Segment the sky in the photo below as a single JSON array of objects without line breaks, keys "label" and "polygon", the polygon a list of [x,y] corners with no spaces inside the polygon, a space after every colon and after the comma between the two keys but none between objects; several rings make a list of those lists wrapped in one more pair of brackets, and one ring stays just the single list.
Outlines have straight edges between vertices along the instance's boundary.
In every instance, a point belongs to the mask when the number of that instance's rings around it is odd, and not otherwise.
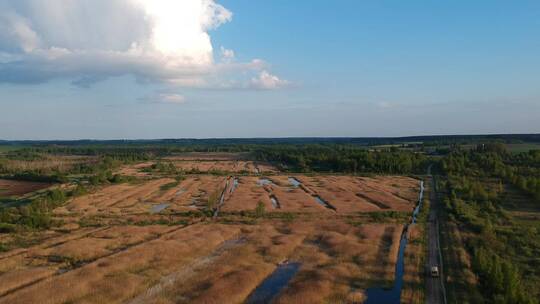
[{"label": "sky", "polygon": [[459,134],[540,133],[540,1],[466,0],[443,1],[433,0],[386,1],[382,0],[315,0],[305,1],[271,0],[1,0],[0,5],[0,139],[139,139],[164,138],[314,137],[372,137]]}]

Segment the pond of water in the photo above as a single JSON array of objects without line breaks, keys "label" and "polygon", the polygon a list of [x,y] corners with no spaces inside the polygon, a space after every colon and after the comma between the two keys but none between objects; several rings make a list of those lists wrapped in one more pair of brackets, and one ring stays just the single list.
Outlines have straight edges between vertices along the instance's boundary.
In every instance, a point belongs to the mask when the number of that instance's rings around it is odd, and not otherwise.
[{"label": "pond of water", "polygon": [[292,262],[284,263],[279,265],[276,270],[261,283],[250,295],[246,301],[247,304],[258,304],[269,303],[287,286],[289,282],[299,270],[301,265],[300,263]]},{"label": "pond of water", "polygon": [[166,203],[161,203],[163,204],[153,205],[151,208],[150,212],[153,214],[158,213],[162,211],[170,206],[170,204]]}]

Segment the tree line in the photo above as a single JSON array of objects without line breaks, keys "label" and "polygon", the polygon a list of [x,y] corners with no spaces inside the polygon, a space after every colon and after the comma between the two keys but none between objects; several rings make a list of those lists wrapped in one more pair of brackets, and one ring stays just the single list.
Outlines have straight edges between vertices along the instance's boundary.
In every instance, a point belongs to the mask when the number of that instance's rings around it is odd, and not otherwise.
[{"label": "tree line", "polygon": [[310,145],[308,146],[273,146],[255,150],[253,153],[257,160],[275,163],[283,169],[288,171],[307,172],[364,173],[362,172],[377,173],[402,174],[424,173],[427,167],[428,160],[425,155],[408,151],[401,151],[397,149],[391,149],[380,151],[374,151],[354,146],[330,145]]}]

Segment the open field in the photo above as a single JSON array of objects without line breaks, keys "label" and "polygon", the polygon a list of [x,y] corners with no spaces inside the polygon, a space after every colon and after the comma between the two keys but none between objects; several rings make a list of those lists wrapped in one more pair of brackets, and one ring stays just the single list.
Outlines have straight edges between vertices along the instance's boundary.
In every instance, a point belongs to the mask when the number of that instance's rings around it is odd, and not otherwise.
[{"label": "open field", "polygon": [[138,183],[113,185],[102,188],[91,194],[75,198],[63,207],[57,209],[55,214],[106,215],[147,214],[152,212],[152,208],[161,204],[168,204],[166,211],[175,212],[191,211],[206,208],[210,196],[219,196],[226,186],[227,177],[204,175],[187,178],[180,182],[167,178],[155,179]]},{"label": "open field", "polygon": [[207,172],[214,171],[237,173],[249,173],[253,174],[264,173],[274,173],[278,171],[274,166],[264,162],[257,162],[249,159],[248,155],[244,153],[184,153],[163,158],[164,161],[171,162],[180,170],[187,171]]},{"label": "open field", "polygon": [[30,193],[39,190],[47,188],[52,185],[48,183],[34,182],[21,181],[0,179],[0,197],[18,196]]},{"label": "open field", "polygon": [[17,150],[23,148],[23,146],[13,145],[0,145],[0,153],[3,153]]},{"label": "open field", "polygon": [[250,161],[237,160],[225,161],[204,160],[202,161],[182,160],[180,161],[173,161],[173,162],[177,169],[187,172],[193,171],[200,172],[208,172],[215,171],[239,173],[274,173],[278,171],[272,166],[268,164]]},{"label": "open field", "polygon": [[164,158],[165,160],[178,161],[225,161],[244,160],[248,157],[248,153],[238,153],[216,152],[185,152],[187,153],[182,153],[170,156]]},{"label": "open field", "polygon": [[413,212],[418,192],[419,182],[415,179],[403,177],[382,177],[372,178],[341,176],[316,176],[312,177],[300,175],[290,176],[277,175],[269,177],[237,177],[238,184],[232,193],[228,193],[222,211],[230,211],[253,210],[259,201],[265,204],[266,210],[274,212],[327,212],[347,213],[389,210]]},{"label": "open field", "polygon": [[67,214],[71,213],[88,215],[103,214],[126,214],[149,213],[156,205],[167,204],[165,211],[171,213],[206,209],[212,196],[215,201],[223,194],[223,204],[220,209],[224,212],[253,211],[259,202],[263,203],[267,212],[348,213],[378,211],[400,211],[411,212],[414,208],[418,191],[418,181],[412,178],[400,177],[381,177],[373,178],[338,176],[319,176],[315,177],[299,176],[295,177],[283,176],[274,176],[266,178],[254,176],[233,177],[205,175],[194,175],[177,182],[173,179],[167,178],[155,179],[138,183],[107,186],[91,194],[76,198],[63,207],[56,210],[56,214]]},{"label": "open field", "polygon": [[[366,298],[366,289],[376,286],[391,286],[395,278],[399,247],[404,228],[417,202],[420,183],[418,179],[400,176],[384,176],[364,177],[340,175],[288,175],[274,171],[265,177],[252,168],[248,175],[187,174],[177,179],[143,170],[154,162],[143,162],[119,168],[121,174],[136,177],[128,182],[93,186],[88,193],[72,197],[51,213],[57,226],[44,231],[1,235],[0,241],[10,245],[0,255],[0,303],[242,303],[260,296],[258,291],[282,269],[293,269],[289,279],[272,294],[273,303],[362,303]],[[234,172],[247,164],[256,165],[249,160],[231,159],[232,155],[218,155],[226,160],[167,160],[179,164],[215,164],[203,169]],[[418,264],[423,254],[421,243],[414,243],[407,256],[406,282],[419,283]],[[422,292],[409,290],[404,297],[410,303],[422,298]],[[413,240],[421,237],[421,230],[416,228],[409,231]]]},{"label": "open field", "polygon": [[138,178],[147,177],[151,177],[151,175],[149,172],[145,172],[145,169],[150,167],[153,163],[154,162],[146,162],[142,163],[137,164],[124,166],[115,173],[127,176],[140,177]]},{"label": "open field", "polygon": [[517,144],[506,144],[507,149],[511,152],[514,153],[527,152],[531,150],[540,150],[540,144],[536,143],[521,143]]},{"label": "open field", "polygon": [[[216,174],[274,174],[279,171],[273,166],[267,163],[244,160],[213,160],[205,159],[201,160],[185,159],[187,157],[182,157],[179,159],[175,157],[169,157],[160,161],[161,164],[171,165],[179,172],[190,174],[203,174],[207,173]],[[156,162],[146,162],[133,165],[129,165],[122,168],[116,172],[119,174],[138,177],[147,177],[151,176],[152,166],[156,166]]]},{"label": "open field", "polygon": [[282,261],[291,260],[301,263],[300,270],[283,294],[278,299],[278,303],[298,303],[300,298],[317,304],[327,299],[363,299],[362,288],[392,279],[402,225],[394,224],[368,224],[357,227],[342,222],[328,221],[284,223],[264,221],[256,225],[197,224],[184,228],[161,226],[125,226],[83,230],[70,238],[60,237],[17,254],[6,253],[0,256],[0,303],[58,303],[73,302],[96,303],[121,303],[131,299],[135,303],[219,303],[226,299],[230,303],[242,302]]},{"label": "open field", "polygon": [[93,157],[83,156],[61,155],[40,155],[34,159],[0,159],[0,167],[8,171],[21,171],[44,170],[56,170],[61,172],[66,171],[78,164],[94,164],[97,162],[97,158]]}]

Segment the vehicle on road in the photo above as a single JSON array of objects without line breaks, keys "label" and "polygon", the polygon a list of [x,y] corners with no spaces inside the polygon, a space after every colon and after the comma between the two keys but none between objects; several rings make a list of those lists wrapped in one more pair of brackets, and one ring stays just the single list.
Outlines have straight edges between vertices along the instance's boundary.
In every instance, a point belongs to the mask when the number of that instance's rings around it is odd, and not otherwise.
[{"label": "vehicle on road", "polygon": [[439,277],[439,270],[437,266],[432,266],[430,270],[431,277]]}]

